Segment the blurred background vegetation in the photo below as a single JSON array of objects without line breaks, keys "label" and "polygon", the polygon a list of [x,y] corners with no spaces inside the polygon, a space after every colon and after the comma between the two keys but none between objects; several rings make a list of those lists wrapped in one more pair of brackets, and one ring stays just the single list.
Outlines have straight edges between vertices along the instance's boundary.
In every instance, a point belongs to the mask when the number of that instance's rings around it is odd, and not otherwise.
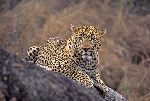
[{"label": "blurred background vegetation", "polygon": [[101,75],[103,79],[109,87],[111,87],[129,99],[129,101],[150,101],[150,0],[0,0],[0,47],[4,48],[9,52],[17,55],[20,57],[24,57],[27,49],[33,45],[39,45],[41,44],[50,37],[58,37],[64,39],[71,35],[70,25],[72,24],[76,26],[85,25],[91,25],[97,27],[98,29],[102,28],[106,28],[107,32],[102,48],[99,52],[101,61],[100,63],[101,71]]}]

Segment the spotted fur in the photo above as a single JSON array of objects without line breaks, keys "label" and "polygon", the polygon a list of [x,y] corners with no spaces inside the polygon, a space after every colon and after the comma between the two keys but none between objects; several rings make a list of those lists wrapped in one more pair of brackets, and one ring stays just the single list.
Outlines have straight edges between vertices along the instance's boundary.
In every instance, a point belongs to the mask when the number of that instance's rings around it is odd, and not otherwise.
[{"label": "spotted fur", "polygon": [[[36,53],[34,50],[33,55],[30,49],[30,47],[28,52],[27,53],[28,60],[32,61],[42,66],[48,70],[49,70],[60,73],[72,79],[78,83],[88,88],[93,87],[95,86],[103,91],[103,93],[107,92],[107,88],[103,82],[100,77],[98,65],[99,63],[99,57],[98,52],[100,48],[103,37],[105,33],[105,30],[97,30],[95,27],[91,26],[85,26],[75,27],[73,26],[71,27],[73,35],[68,38],[64,40],[61,40],[57,38],[52,38],[48,39],[45,43],[38,47]],[[34,55],[35,53],[35,57]]]}]

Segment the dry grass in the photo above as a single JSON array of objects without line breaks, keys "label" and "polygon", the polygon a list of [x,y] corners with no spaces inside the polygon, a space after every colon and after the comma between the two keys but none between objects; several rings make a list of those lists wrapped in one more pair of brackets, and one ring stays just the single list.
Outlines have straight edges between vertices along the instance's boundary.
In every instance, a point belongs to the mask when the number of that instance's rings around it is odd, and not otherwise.
[{"label": "dry grass", "polygon": [[107,30],[106,40],[100,52],[101,64],[103,66],[102,73],[102,77],[107,84],[111,87],[117,90],[125,96],[131,101],[148,101],[150,98],[150,82],[149,78],[150,66],[150,26],[150,14],[143,15],[136,13],[131,13],[128,11],[132,10],[129,4],[127,4],[128,0],[81,0],[83,1],[77,0],[72,1],[70,0],[33,0],[28,1],[24,0],[14,8],[6,11],[0,15],[0,45],[12,53],[17,53],[21,57],[25,55],[25,52],[29,46],[36,45],[40,44],[50,37],[54,37],[56,36],[63,39],[71,35],[70,24],[79,25],[87,24],[88,25],[92,25],[98,28],[106,28]]}]

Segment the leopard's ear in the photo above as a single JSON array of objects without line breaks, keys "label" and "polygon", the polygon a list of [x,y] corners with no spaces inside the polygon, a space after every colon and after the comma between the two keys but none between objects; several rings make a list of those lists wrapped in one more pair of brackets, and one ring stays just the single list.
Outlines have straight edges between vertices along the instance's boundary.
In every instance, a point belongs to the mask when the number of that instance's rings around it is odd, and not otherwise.
[{"label": "leopard's ear", "polygon": [[103,37],[105,36],[107,31],[105,30],[107,29],[104,29],[100,30],[100,36]]},{"label": "leopard's ear", "polygon": [[102,29],[102,33],[105,35],[107,33],[106,29]]},{"label": "leopard's ear", "polygon": [[71,24],[71,28],[70,26],[72,32],[75,32],[76,28],[73,24]]}]

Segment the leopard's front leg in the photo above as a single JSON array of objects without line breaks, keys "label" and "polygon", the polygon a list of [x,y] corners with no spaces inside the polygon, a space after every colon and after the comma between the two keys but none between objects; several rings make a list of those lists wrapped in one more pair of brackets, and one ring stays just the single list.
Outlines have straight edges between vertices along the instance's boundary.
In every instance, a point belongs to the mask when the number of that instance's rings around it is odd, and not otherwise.
[{"label": "leopard's front leg", "polygon": [[81,71],[77,70],[75,70],[75,71],[70,77],[75,81],[83,86],[87,88],[93,88],[94,87],[93,82],[93,80],[89,77],[90,76]]},{"label": "leopard's front leg", "polygon": [[108,92],[108,88],[100,77],[100,74],[98,72],[95,76],[94,85],[94,87],[100,90],[100,92],[101,90],[103,95],[104,95]]}]

